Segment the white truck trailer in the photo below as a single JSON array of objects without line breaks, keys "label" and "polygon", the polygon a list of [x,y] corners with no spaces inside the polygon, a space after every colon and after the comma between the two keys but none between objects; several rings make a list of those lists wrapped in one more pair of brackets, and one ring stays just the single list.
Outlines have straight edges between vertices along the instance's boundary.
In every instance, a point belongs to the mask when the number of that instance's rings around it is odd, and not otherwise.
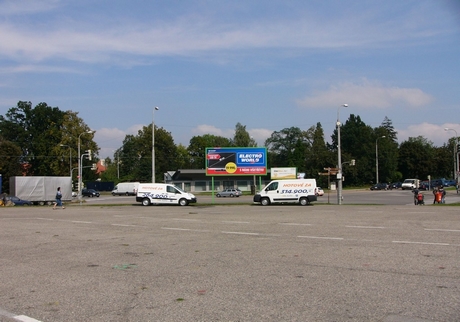
[{"label": "white truck trailer", "polygon": [[55,200],[57,189],[59,186],[61,189],[63,201],[70,201],[72,198],[72,177],[46,176],[16,176],[14,177],[10,177],[10,195],[13,195],[25,200],[31,201],[35,204],[43,205],[47,204],[48,205],[52,204]]}]

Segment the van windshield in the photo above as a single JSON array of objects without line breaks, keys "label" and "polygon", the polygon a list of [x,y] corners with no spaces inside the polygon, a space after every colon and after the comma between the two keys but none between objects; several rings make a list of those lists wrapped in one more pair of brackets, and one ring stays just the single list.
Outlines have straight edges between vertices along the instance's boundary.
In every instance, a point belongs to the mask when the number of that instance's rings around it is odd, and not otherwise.
[{"label": "van windshield", "polygon": [[179,187],[175,185],[174,187],[178,190],[183,193],[186,193],[186,191],[185,191]]}]

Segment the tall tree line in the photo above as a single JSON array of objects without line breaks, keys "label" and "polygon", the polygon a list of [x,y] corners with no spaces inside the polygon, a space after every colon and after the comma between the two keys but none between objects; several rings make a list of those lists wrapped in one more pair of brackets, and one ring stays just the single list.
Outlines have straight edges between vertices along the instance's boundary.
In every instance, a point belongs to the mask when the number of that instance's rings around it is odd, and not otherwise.
[{"label": "tall tree line", "polygon": [[[320,123],[305,129],[294,127],[286,128],[274,131],[264,144],[267,149],[268,168],[277,167],[294,167],[308,177],[317,178],[324,186],[327,178],[317,175],[328,167],[342,167],[345,180],[344,186],[360,186],[375,183],[377,163],[380,182],[394,182],[409,178],[426,179],[430,174],[432,178],[439,177],[451,178],[453,174],[452,167],[453,162],[452,153],[455,142],[454,138],[439,148],[424,137],[412,137],[398,145],[397,134],[390,120],[386,116],[381,125],[375,128],[365,124],[358,115],[351,114],[341,126],[341,139],[342,165],[337,165],[337,127],[333,133],[329,144],[324,136],[324,131]],[[3,188],[8,189],[8,177],[15,175],[68,175],[70,171],[76,181],[76,169],[78,162],[78,140],[81,145],[81,152],[88,149],[93,150],[97,158],[98,147],[85,122],[78,116],[78,112],[66,111],[40,103],[33,108],[31,102],[20,101],[4,115],[0,115],[0,172],[3,176],[4,182]],[[158,182],[162,181],[164,172],[180,169],[203,169],[205,165],[205,147],[249,147],[258,145],[242,123],[236,123],[234,136],[230,138],[209,134],[191,137],[188,146],[175,144],[171,133],[163,128],[150,125],[145,126],[135,135],[127,135],[118,149],[114,153],[113,158],[106,158],[107,171],[102,174],[102,181],[151,181],[152,130],[155,131],[155,176]],[[84,167],[84,180],[96,180],[96,174],[87,167]],[[352,159],[356,160],[356,166],[349,165]],[[89,165],[90,161],[84,161],[84,165]],[[378,145],[378,163],[376,161]]]}]

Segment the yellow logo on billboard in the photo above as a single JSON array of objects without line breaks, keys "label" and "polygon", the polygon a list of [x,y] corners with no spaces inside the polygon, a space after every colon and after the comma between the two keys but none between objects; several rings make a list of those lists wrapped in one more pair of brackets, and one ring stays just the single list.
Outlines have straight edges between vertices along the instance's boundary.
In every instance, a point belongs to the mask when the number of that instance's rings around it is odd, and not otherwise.
[{"label": "yellow logo on billboard", "polygon": [[235,173],[237,169],[237,165],[235,163],[231,162],[230,162],[226,164],[225,168],[227,173]]}]

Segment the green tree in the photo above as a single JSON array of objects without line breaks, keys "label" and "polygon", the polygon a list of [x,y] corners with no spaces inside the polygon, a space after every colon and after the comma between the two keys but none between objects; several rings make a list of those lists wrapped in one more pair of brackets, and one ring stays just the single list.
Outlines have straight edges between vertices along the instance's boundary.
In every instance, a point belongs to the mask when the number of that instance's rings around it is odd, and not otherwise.
[{"label": "green tree", "polygon": [[243,126],[239,121],[236,125],[235,129],[235,133],[233,138],[232,145],[236,147],[253,147],[257,146],[257,145],[254,139],[250,137],[250,136],[246,129],[246,126]]},{"label": "green tree", "polygon": [[23,170],[20,161],[22,153],[21,149],[13,143],[5,140],[0,137],[0,174],[2,174],[2,187],[1,192],[9,192],[9,178],[13,176],[18,176],[22,175]]},{"label": "green tree", "polygon": [[219,147],[228,147],[232,145],[230,140],[226,138],[220,136],[216,136],[211,134],[206,134],[201,136],[194,136],[190,141],[188,148],[190,159],[190,165],[192,169],[203,169],[205,166],[205,152],[206,148]]},{"label": "green tree", "polygon": [[378,162],[379,170],[379,182],[394,182],[402,180],[402,175],[400,171],[398,171],[398,160],[399,146],[397,140],[397,133],[394,129],[391,121],[386,116],[380,127],[374,129],[375,136],[377,157],[379,158]]},{"label": "green tree", "polygon": [[[152,178],[152,124],[145,126],[138,132],[137,136],[131,135],[127,135],[124,140],[121,148],[116,151],[117,155],[117,161],[119,156],[120,162],[119,166],[120,170],[120,181],[131,181],[150,182]],[[155,126],[155,182],[162,182],[164,178],[163,175],[166,171],[177,169],[176,165],[177,155],[177,148],[174,143],[171,133],[166,131],[164,128],[159,128]]]},{"label": "green tree", "polygon": [[[341,143],[342,161],[343,167],[342,171],[345,178],[344,185],[357,185],[368,184],[374,181],[375,157],[375,145],[373,129],[362,121],[360,117],[353,114],[351,114],[348,120],[341,126]],[[334,146],[337,146],[337,128],[332,136]],[[350,167],[348,163],[353,159],[356,160],[356,165]]]},{"label": "green tree", "polygon": [[[40,103],[33,109],[31,102],[19,101],[17,106],[10,109],[5,116],[0,116],[0,130],[3,134],[4,138],[14,143],[21,148],[21,162],[28,164],[26,174],[39,176],[52,175],[69,175],[70,166],[69,162],[75,167],[78,162],[77,147],[79,135],[89,130],[88,126],[74,112],[70,111],[65,112],[56,107],[51,107],[44,103]],[[81,136],[82,150],[90,149],[97,155],[98,148],[97,144],[93,141],[91,135]],[[73,158],[69,161],[70,156],[71,151]],[[66,149],[60,145],[65,145]],[[64,151],[65,155],[69,157],[64,157]]]},{"label": "green tree", "polygon": [[[186,147],[182,144],[177,145],[177,168],[180,169],[184,169],[191,168],[191,161],[190,154]],[[172,170],[176,170],[174,169],[169,169]]]},{"label": "green tree", "polygon": [[[329,150],[325,142],[324,133],[321,123],[318,122],[316,126],[313,131],[312,138],[311,149],[307,152],[306,175],[307,177],[314,178],[318,176],[318,173],[323,172],[325,167],[335,167],[336,161],[335,155]],[[322,177],[318,180],[324,180],[323,185],[327,182],[327,177]]]},{"label": "green tree", "polygon": [[409,139],[401,143],[399,149],[399,168],[402,174],[403,178],[411,178],[424,180],[429,174],[434,175],[435,165],[438,163],[436,159],[436,151],[432,142],[421,136],[416,137],[409,137]]},{"label": "green tree", "polygon": [[306,168],[306,159],[307,151],[311,145],[311,131],[303,131],[297,127],[293,127],[289,128],[286,128],[280,131],[273,132],[269,138],[265,142],[265,146],[267,147],[268,155],[268,167],[296,167],[299,172],[304,172]]}]

